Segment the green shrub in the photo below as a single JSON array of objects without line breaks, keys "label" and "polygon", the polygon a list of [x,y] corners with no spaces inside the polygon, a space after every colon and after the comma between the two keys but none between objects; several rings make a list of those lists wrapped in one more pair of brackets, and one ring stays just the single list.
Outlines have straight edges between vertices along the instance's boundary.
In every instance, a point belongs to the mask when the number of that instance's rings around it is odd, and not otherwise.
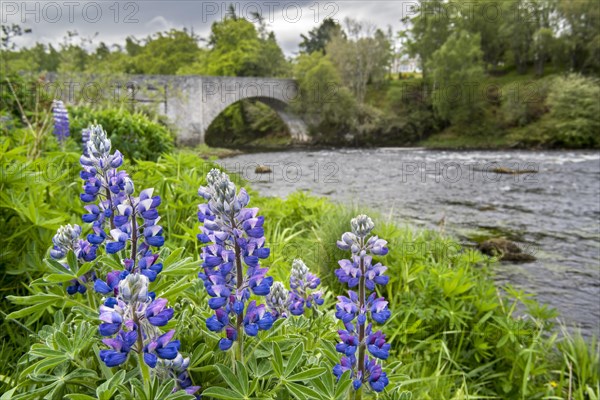
[{"label": "green shrub", "polygon": [[547,102],[550,109],[549,117],[552,121],[554,141],[556,146],[573,147],[598,147],[600,143],[598,132],[600,132],[600,84],[598,79],[576,75],[571,75],[555,79],[549,92]]},{"label": "green shrub", "polygon": [[110,136],[113,147],[118,149],[127,157],[132,160],[149,160],[156,161],[161,154],[171,151],[174,146],[174,136],[167,126],[155,119],[151,119],[146,113],[138,111],[133,113],[123,108],[113,109],[94,110],[86,107],[70,107],[69,112],[71,119],[71,134],[75,140],[81,141],[81,130],[88,127],[90,123],[101,124]]}]

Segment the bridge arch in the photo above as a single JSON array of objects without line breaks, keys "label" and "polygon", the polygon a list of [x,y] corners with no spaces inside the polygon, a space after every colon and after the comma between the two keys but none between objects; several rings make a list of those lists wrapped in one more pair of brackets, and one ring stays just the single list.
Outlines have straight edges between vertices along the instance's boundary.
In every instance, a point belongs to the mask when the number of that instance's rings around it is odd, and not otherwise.
[{"label": "bridge arch", "polygon": [[202,115],[203,125],[201,134],[204,139],[207,130],[210,125],[225,109],[241,100],[253,100],[258,101],[268,106],[275,111],[289,129],[290,134],[295,141],[303,142],[308,140],[307,127],[303,120],[289,111],[289,103],[296,98],[298,94],[296,82],[290,79],[244,78],[204,77],[202,83]]},{"label": "bridge arch", "polygon": [[212,107],[205,116],[204,141],[206,141],[206,133],[211,125],[227,108],[243,100],[248,100],[257,101],[267,106],[273,110],[286,126],[293,141],[298,142],[305,142],[309,140],[307,133],[307,127],[305,123],[300,117],[289,111],[289,103],[276,98],[261,96],[248,96],[236,101],[230,101],[218,103],[219,107]]},{"label": "bridge arch", "polygon": [[[138,88],[136,102],[152,103],[156,105],[157,112],[166,115],[169,120],[177,129],[177,141],[181,144],[195,145],[204,142],[207,129],[217,116],[231,105],[241,100],[250,99],[257,100],[273,108],[288,127],[293,139],[299,142],[304,142],[309,140],[307,127],[303,120],[290,111],[289,105],[298,95],[297,81],[290,79],[246,77],[184,76],[150,75],[129,75],[128,80],[135,82]],[[144,88],[161,88],[160,93],[148,97]]]}]

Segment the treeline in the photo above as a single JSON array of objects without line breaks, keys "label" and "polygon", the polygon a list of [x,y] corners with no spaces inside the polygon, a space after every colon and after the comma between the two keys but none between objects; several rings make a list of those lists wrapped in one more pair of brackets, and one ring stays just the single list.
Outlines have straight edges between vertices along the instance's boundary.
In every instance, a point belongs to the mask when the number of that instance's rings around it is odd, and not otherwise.
[{"label": "treeline", "polygon": [[[297,55],[287,60],[272,33],[258,14],[251,22],[236,15],[233,7],[223,20],[213,23],[209,37],[203,40],[187,29],[158,33],[143,39],[128,37],[124,46],[93,43],[94,38],[83,38],[71,31],[58,46],[39,44],[27,49],[14,49],[11,44],[15,35],[27,34],[18,27],[3,27],[2,73],[25,70],[34,71],[149,74],[185,74],[272,77],[296,77],[302,94],[292,107],[310,123],[311,133],[316,142],[330,144],[409,145],[440,136],[467,138],[476,145],[486,145],[486,141],[500,146],[593,147],[600,145],[594,133],[597,127],[600,63],[600,5],[597,1],[543,0],[492,2],[481,0],[456,1],[426,0],[397,10],[404,26],[399,33],[381,29],[371,24],[349,19],[339,22],[328,19],[302,37]],[[266,136],[285,133],[286,128],[271,109],[261,103],[245,100],[232,105],[211,126],[206,140],[214,145],[237,145]],[[413,59],[420,67],[413,73],[401,73],[397,66]],[[566,121],[566,115],[578,115]]]}]

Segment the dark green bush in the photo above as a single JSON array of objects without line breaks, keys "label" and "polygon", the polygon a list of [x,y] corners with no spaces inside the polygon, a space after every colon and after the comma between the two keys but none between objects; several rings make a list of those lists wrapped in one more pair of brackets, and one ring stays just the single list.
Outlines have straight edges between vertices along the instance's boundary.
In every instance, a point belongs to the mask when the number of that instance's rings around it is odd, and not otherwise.
[{"label": "dark green bush", "polygon": [[132,160],[149,160],[156,161],[161,154],[171,151],[174,146],[174,135],[165,124],[153,119],[143,112],[131,112],[123,108],[115,109],[94,110],[86,107],[70,107],[69,112],[71,119],[71,134],[75,140],[81,141],[81,130],[88,127],[90,123],[101,124],[110,136],[113,147],[118,149],[127,157]]}]

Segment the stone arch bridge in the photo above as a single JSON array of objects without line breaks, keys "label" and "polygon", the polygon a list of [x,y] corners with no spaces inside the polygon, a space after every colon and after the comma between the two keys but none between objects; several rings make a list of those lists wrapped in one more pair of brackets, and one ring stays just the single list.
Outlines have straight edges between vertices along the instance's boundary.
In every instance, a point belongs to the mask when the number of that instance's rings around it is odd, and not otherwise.
[{"label": "stone arch bridge", "polygon": [[129,77],[128,88],[133,103],[155,103],[158,112],[165,115],[178,129],[178,143],[195,145],[204,142],[206,131],[215,118],[229,106],[241,100],[252,99],[262,102],[274,109],[288,127],[292,138],[298,142],[308,141],[307,128],[303,120],[289,111],[289,103],[298,96],[297,83],[292,79],[240,77],[138,75]]}]

